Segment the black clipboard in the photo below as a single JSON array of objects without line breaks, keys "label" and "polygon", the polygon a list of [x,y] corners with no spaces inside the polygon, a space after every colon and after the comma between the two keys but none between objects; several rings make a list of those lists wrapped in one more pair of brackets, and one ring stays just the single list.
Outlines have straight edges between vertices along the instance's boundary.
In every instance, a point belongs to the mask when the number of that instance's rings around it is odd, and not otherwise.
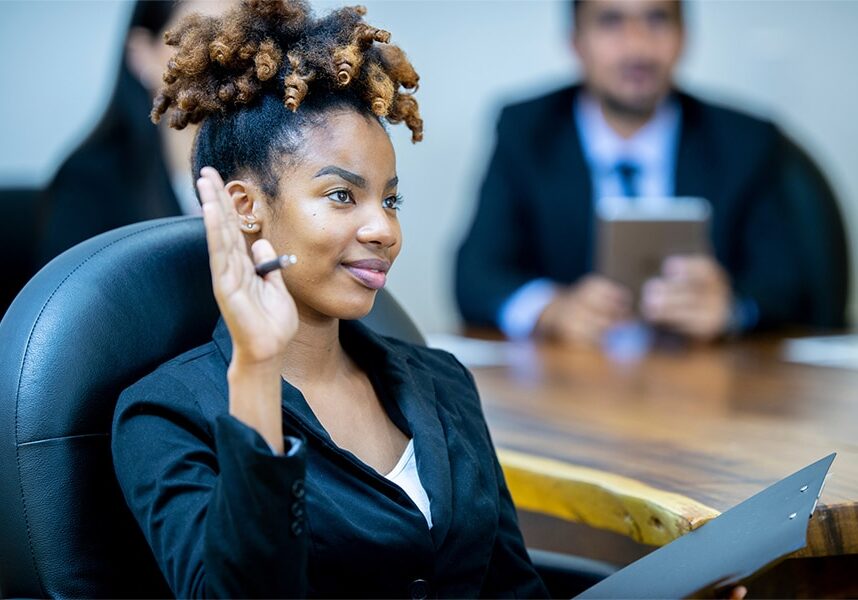
[{"label": "black clipboard", "polygon": [[688,598],[704,590],[732,585],[790,553],[806,546],[808,519],[812,517],[830,466],[837,454],[833,453],[769,487],[705,524],[622,569],[576,597],[584,599],[615,598]]}]

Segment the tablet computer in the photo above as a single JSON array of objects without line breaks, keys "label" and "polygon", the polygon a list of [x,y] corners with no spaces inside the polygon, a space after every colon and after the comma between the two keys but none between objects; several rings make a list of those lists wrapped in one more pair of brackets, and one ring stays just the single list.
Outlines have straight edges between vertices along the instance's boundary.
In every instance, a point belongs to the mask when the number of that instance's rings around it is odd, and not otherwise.
[{"label": "tablet computer", "polygon": [[596,271],[630,289],[637,297],[644,282],[660,274],[664,259],[672,255],[711,254],[709,235],[711,208],[709,202],[700,197],[677,197],[673,198],[605,198],[599,201],[596,211]]}]

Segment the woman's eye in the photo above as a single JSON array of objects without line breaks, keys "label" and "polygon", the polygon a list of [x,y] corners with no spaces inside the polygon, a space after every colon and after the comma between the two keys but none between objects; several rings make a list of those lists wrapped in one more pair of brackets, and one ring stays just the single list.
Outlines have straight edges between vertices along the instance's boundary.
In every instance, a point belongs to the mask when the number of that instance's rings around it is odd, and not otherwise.
[{"label": "woman's eye", "polygon": [[398,210],[402,207],[403,200],[402,196],[396,195],[384,199],[383,204],[384,208]]},{"label": "woman's eye", "polygon": [[343,204],[347,203],[352,202],[351,194],[346,190],[337,190],[327,195],[328,198],[335,202]]}]

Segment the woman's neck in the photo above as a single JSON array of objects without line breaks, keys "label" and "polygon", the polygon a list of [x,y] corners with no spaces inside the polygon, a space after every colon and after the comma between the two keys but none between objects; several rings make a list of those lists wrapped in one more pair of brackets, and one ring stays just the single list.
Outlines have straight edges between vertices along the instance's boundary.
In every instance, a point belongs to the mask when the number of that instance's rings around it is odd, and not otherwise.
[{"label": "woman's neck", "polygon": [[340,343],[339,334],[339,319],[327,317],[321,318],[304,314],[299,308],[299,326],[295,335],[288,345],[282,361],[281,373],[284,378],[299,389],[303,386],[308,387],[323,381],[331,381],[342,375],[351,363]]}]

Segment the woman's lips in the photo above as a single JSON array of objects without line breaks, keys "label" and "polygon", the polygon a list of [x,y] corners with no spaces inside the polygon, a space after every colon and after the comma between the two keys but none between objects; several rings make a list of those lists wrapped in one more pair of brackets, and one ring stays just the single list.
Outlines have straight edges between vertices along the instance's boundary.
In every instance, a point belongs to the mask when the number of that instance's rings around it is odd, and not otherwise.
[{"label": "woman's lips", "polygon": [[361,283],[367,287],[374,290],[381,289],[386,284],[386,273],[390,266],[390,262],[379,259],[367,259],[347,263],[343,263],[343,267],[347,270]]}]

